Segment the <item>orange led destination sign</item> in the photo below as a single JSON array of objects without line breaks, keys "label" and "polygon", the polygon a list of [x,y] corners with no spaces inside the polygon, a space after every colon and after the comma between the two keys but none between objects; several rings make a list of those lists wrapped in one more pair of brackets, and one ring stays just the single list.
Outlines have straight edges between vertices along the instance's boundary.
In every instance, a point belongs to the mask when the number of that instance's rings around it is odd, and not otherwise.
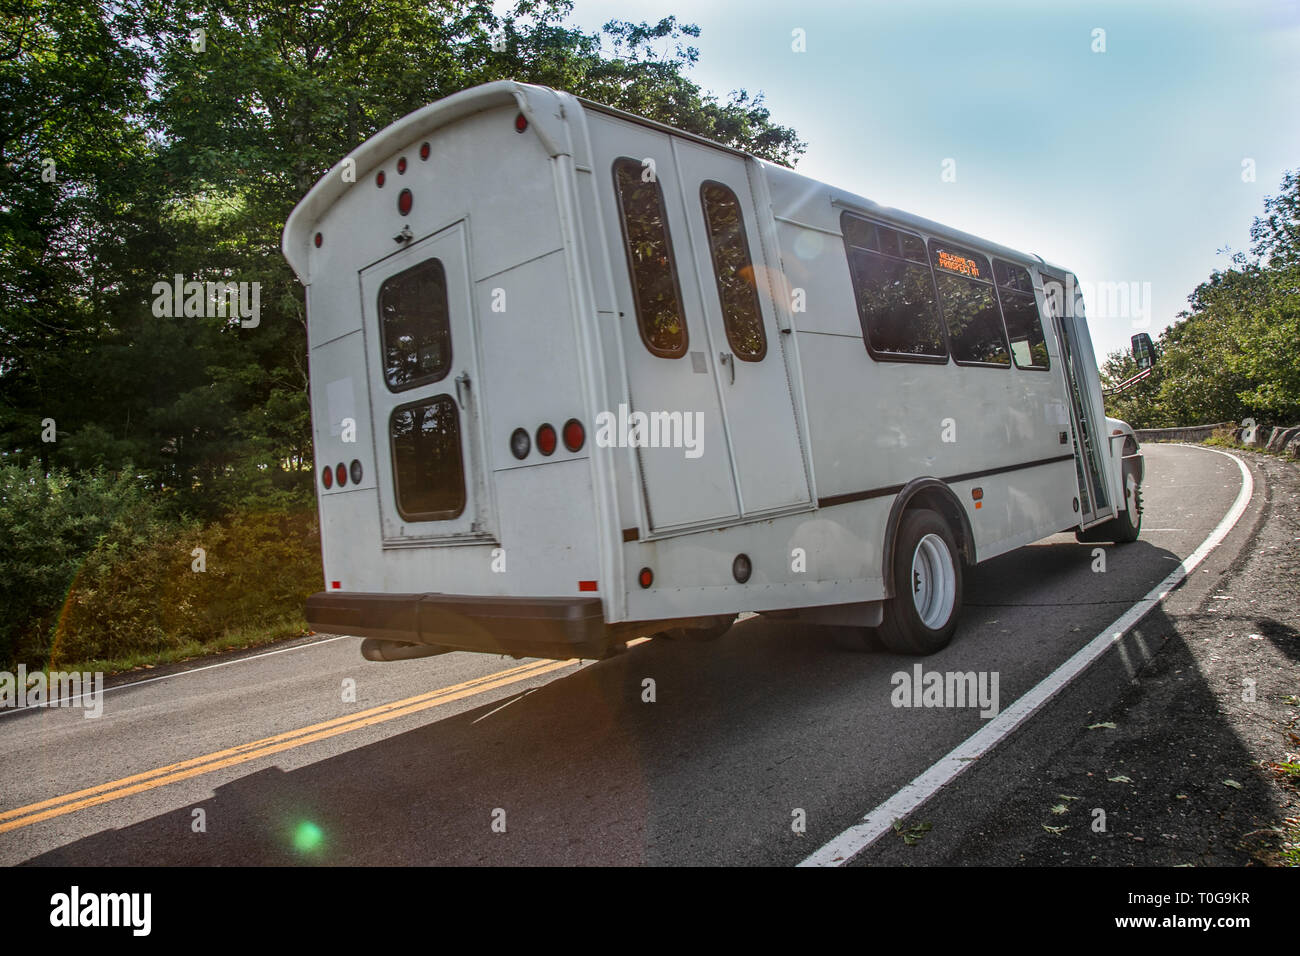
[{"label": "orange led destination sign", "polygon": [[965,275],[980,278],[980,272],[975,261],[944,251],[940,250],[938,254],[938,265],[942,268]]}]

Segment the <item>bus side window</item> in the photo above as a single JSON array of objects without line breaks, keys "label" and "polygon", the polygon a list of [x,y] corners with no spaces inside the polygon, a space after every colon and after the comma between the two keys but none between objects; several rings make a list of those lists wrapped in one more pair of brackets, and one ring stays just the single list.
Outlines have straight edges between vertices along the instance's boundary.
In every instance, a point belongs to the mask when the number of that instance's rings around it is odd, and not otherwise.
[{"label": "bus side window", "polygon": [[615,191],[618,199],[621,224],[633,290],[639,331],[644,344],[653,355],[666,358],[680,358],[687,353],[688,336],[661,187],[656,178],[644,179],[642,162],[628,158],[619,158],[613,164]]},{"label": "bus side window", "polygon": [[873,360],[947,363],[948,350],[935,296],[935,285],[922,240],[917,236],[903,233],[844,212],[841,216],[841,226],[852,285],[866,347]]},{"label": "bus side window", "polygon": [[699,189],[726,335],[733,352],[743,361],[759,362],[765,357],[767,344],[760,306],[755,284],[754,268],[746,236],[741,206],[734,192],[724,184],[714,181],[705,181]]},{"label": "bus side window", "polygon": [[930,247],[941,304],[953,358],[957,363],[1009,367],[1011,362],[1004,328],[988,260],[980,254],[931,239]]},{"label": "bus side window", "polygon": [[1006,328],[1009,336],[1012,355],[1017,368],[1047,371],[1050,367],[1050,361],[1032,283],[1032,279],[1025,268],[1002,260],[994,259],[994,270]]}]

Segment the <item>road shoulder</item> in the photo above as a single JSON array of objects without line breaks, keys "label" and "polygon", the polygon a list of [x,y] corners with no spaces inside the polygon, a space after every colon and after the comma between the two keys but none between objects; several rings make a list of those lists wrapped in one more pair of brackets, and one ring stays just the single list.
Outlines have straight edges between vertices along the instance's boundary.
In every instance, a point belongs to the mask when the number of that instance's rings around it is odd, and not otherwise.
[{"label": "road shoulder", "polygon": [[1256,498],[1227,541],[1194,574],[1029,725],[903,822],[906,827],[931,824],[923,839],[910,842],[889,833],[854,862],[859,864],[1112,865],[1207,865],[1296,864],[1300,821],[1300,792],[1284,764],[1294,767],[1300,742],[1300,552],[1300,468],[1267,455],[1243,453],[1256,479]]}]

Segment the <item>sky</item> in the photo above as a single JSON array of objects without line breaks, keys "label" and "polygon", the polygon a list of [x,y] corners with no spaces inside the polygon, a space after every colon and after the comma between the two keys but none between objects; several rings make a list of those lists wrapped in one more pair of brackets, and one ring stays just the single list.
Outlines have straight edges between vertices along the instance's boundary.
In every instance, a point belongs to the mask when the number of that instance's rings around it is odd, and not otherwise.
[{"label": "sky", "polygon": [[[795,168],[808,176],[1065,266],[1080,278],[1097,358],[1127,347],[1134,331],[1157,333],[1175,320],[1195,286],[1230,263],[1221,249],[1248,250],[1250,225],[1287,170],[1300,168],[1300,1],[1004,2],[761,0],[673,3],[662,0],[576,0],[569,23],[593,31],[611,18],[655,22],[670,13],[701,27],[699,63],[689,74],[706,91],[723,96],[736,88],[764,94],[774,121],[794,127],[809,147]],[[796,30],[803,30],[805,51],[795,52]]]}]

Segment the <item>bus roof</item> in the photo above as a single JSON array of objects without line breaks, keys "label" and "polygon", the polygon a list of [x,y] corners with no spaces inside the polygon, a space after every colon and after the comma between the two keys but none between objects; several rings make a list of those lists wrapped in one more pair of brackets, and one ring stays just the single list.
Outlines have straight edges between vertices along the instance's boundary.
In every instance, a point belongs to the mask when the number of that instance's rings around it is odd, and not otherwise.
[{"label": "bus roof", "polygon": [[[308,283],[308,245],[315,225],[338,199],[354,184],[362,181],[393,152],[412,141],[428,135],[438,128],[473,114],[514,103],[552,156],[567,152],[558,94],[550,88],[504,80],[484,84],[452,94],[403,117],[364,141],[326,173],[297,205],[287,219],[282,238],[282,251],[301,282]],[[350,170],[348,179],[344,178],[344,170]]]},{"label": "bus roof", "polygon": [[[288,216],[282,238],[282,252],[303,284],[310,283],[308,245],[316,225],[329,209],[355,182],[362,181],[394,151],[450,122],[514,102],[551,156],[569,153],[569,138],[564,131],[563,99],[570,96],[548,87],[503,80],[463,90],[410,113],[366,140],[322,176]],[[830,204],[876,216],[1006,258],[1052,266],[1041,258],[900,210],[894,209],[766,160],[695,134],[581,97],[571,97],[586,109],[690,140],[755,161],[773,181],[788,177],[813,191],[824,189]],[[350,170],[350,179],[344,179],[344,170]]]}]

